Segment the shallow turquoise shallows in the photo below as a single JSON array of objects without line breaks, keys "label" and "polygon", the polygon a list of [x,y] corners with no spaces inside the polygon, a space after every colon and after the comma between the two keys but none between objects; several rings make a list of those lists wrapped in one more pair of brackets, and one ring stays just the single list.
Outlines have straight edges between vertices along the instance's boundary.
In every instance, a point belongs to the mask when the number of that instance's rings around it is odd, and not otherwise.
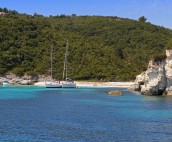
[{"label": "shallow turquoise shallows", "polygon": [[[119,142],[123,141],[130,142],[172,142],[172,97],[153,97],[143,96],[138,93],[129,92],[127,89],[115,88],[88,88],[66,89],[58,88],[60,89],[49,89],[31,86],[21,87],[0,88],[0,142],[78,142]],[[122,96],[111,96],[107,95],[107,92],[115,89],[122,91]]]}]

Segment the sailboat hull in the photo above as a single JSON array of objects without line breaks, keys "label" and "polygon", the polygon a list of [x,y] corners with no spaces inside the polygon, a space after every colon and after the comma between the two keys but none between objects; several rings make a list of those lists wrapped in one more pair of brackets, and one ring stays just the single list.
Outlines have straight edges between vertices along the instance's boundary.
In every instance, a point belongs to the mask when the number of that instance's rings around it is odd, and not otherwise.
[{"label": "sailboat hull", "polygon": [[72,82],[69,82],[65,81],[63,82],[62,83],[62,88],[77,88],[76,83]]},{"label": "sailboat hull", "polygon": [[62,85],[58,83],[54,82],[49,82],[51,83],[46,83],[45,86],[47,88],[62,88]]}]

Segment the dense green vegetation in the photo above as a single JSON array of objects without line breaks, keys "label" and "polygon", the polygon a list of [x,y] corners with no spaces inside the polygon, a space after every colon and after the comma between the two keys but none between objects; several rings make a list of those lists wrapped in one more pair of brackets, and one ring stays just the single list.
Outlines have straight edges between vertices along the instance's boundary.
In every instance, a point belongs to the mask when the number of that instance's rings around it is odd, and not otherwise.
[{"label": "dense green vegetation", "polygon": [[102,78],[107,81],[127,81],[135,79],[135,76],[144,70],[147,66],[148,62],[152,56],[163,52],[172,35],[172,30],[145,22],[146,18],[142,16],[138,21],[116,17],[88,16],[77,16],[74,14],[70,16],[63,15],[46,17],[35,13],[34,16],[19,13],[15,11],[9,11],[4,15],[0,15],[0,74],[8,72],[12,72],[20,75],[28,72],[31,74],[35,74],[35,73],[48,75],[50,66],[50,50],[53,45],[53,72],[54,78],[61,79],[62,77],[64,55],[65,51],[66,41],[69,40],[69,61],[68,65],[69,71],[69,75],[76,80],[99,80]]}]

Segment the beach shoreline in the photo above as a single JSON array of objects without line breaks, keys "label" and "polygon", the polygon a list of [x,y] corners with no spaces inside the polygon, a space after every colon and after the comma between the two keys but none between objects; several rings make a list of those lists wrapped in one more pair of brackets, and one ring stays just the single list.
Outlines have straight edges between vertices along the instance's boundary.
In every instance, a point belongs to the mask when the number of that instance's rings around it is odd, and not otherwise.
[{"label": "beach shoreline", "polygon": [[[77,85],[77,87],[112,87],[127,88],[131,88],[134,84],[134,82],[94,82],[80,81],[75,81],[75,82]],[[37,82],[33,85],[38,86],[45,86],[45,82]]]}]

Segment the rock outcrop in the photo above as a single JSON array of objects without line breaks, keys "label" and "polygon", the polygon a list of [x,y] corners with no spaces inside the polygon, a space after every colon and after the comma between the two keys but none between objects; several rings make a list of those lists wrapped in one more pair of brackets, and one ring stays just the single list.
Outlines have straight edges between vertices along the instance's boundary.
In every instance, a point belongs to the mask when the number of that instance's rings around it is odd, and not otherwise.
[{"label": "rock outcrop", "polygon": [[116,96],[120,96],[122,94],[121,91],[115,90],[116,91],[112,91],[108,92],[109,95]]},{"label": "rock outcrop", "polygon": [[144,72],[136,77],[134,89],[135,87],[135,90],[140,91],[142,94],[147,95],[172,95],[172,50],[166,50],[166,58],[164,59],[154,61],[152,60],[149,62],[148,69]]}]

